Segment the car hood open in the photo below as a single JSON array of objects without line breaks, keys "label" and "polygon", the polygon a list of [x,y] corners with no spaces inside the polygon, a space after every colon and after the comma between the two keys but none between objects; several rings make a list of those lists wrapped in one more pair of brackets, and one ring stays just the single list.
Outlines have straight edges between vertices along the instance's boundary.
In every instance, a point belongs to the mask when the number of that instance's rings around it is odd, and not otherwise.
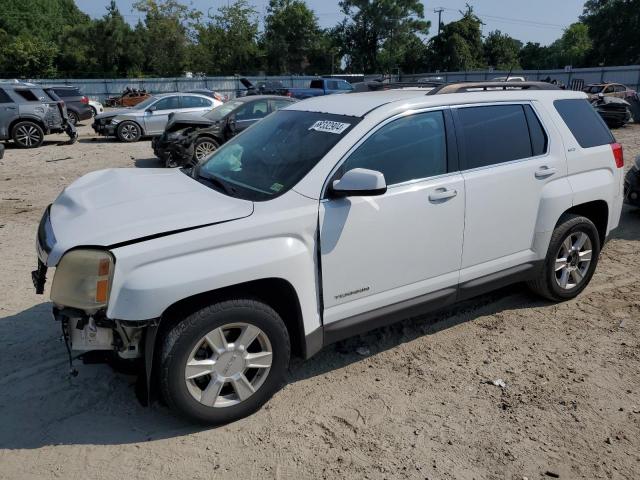
[{"label": "car hood open", "polygon": [[200,183],[179,170],[153,169],[130,169],[96,170],[80,178],[65,189],[51,206],[50,217],[55,242],[47,260],[47,265],[54,266],[66,251],[77,246],[95,246],[112,247],[119,244],[143,241],[160,236],[190,229],[208,226],[250,216],[253,211],[253,202],[227,196]]},{"label": "car hood open", "polygon": [[217,122],[208,119],[201,114],[177,113],[170,115],[169,120],[164,130],[168,132],[179,130],[183,128],[192,127],[196,126],[205,128],[213,125]]}]

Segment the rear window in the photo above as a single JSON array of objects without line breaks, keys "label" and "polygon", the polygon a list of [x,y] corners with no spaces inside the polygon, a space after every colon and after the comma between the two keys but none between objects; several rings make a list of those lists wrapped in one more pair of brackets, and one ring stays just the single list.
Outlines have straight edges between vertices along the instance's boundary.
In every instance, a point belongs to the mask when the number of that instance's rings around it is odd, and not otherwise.
[{"label": "rear window", "polygon": [[464,146],[465,169],[471,169],[532,157],[532,143],[526,116],[522,105],[501,105],[497,106],[467,107],[458,109],[458,116],[461,125],[463,146]]},{"label": "rear window", "polygon": [[74,89],[70,89],[64,88],[66,89],[54,89],[55,92],[58,96],[63,97],[81,96],[80,90],[76,88]]},{"label": "rear window", "polygon": [[612,143],[615,141],[613,136],[603,120],[587,100],[581,99],[554,100],[554,106],[577,141],[582,148],[589,148]]}]

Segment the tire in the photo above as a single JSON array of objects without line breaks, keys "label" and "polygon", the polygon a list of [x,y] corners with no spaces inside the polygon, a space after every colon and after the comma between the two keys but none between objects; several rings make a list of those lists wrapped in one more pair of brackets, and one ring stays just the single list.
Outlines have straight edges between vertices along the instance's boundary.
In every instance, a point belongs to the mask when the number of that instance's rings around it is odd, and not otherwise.
[{"label": "tire", "polygon": [[142,134],[140,126],[136,123],[132,121],[124,121],[119,124],[117,128],[116,132],[118,139],[122,142],[137,142],[141,138]]},{"label": "tire", "polygon": [[200,137],[195,140],[194,146],[194,150],[192,162],[192,165],[196,166],[203,162],[210,155],[219,148],[219,143],[209,137]]},{"label": "tire", "polygon": [[71,124],[75,126],[78,125],[79,121],[80,121],[79,118],[78,114],[72,111],[69,111],[67,112],[68,116],[68,120]]},{"label": "tire", "polygon": [[[201,423],[215,425],[227,423],[244,417],[256,411],[271,398],[284,382],[290,356],[290,343],[287,329],[279,315],[269,306],[259,301],[248,299],[233,299],[211,305],[190,315],[173,327],[164,338],[161,351],[159,378],[161,392],[169,408],[188,419]],[[193,365],[189,371],[194,377],[187,379],[187,362]],[[252,368],[249,362],[262,362],[262,366]],[[244,342],[242,338],[251,338],[257,329],[255,340]],[[216,363],[205,363],[212,360]]]},{"label": "tire", "polygon": [[[567,214],[562,216],[553,232],[543,267],[537,278],[529,283],[529,287],[536,293],[550,300],[558,302],[574,298],[584,290],[590,281],[596,268],[601,248],[599,234],[593,222],[585,217],[573,214]],[[579,255],[573,249],[583,242]],[[567,246],[571,244],[572,250],[568,250]],[[590,254],[586,253],[590,250]]]},{"label": "tire", "polygon": [[44,131],[37,123],[30,121],[20,121],[12,129],[12,137],[14,141],[19,148],[34,148],[38,147],[43,143],[44,137]]},{"label": "tire", "polygon": [[92,113],[92,117],[95,117],[97,114],[96,108],[92,106],[90,106],[91,111]]}]

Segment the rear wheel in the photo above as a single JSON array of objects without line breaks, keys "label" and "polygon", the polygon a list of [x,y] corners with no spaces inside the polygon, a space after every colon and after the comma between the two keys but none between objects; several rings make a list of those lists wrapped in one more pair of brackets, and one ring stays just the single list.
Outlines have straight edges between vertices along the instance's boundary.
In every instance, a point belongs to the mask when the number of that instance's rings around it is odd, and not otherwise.
[{"label": "rear wheel", "polygon": [[209,306],[187,317],[170,331],[164,340],[161,355],[160,386],[167,404],[178,413],[198,422],[213,424],[226,423],[249,415],[262,406],[279,388],[284,381],[290,355],[290,344],[287,329],[278,314],[266,304],[251,299],[237,299],[222,302]]},{"label": "rear wheel", "polygon": [[75,126],[76,125],[79,123],[79,118],[78,114],[72,111],[68,111],[68,120],[71,124]]},{"label": "rear wheel", "polygon": [[97,114],[96,108],[92,106],[90,106],[92,114],[92,117],[95,117]]},{"label": "rear wheel", "polygon": [[585,289],[591,279],[596,268],[600,251],[600,240],[598,232],[594,224],[587,217],[572,214],[563,216],[554,231],[552,236],[543,268],[538,277],[529,284],[533,291],[553,301],[561,301],[574,298]]},{"label": "rear wheel", "polygon": [[116,131],[117,136],[120,141],[125,142],[134,142],[138,141],[141,137],[142,133],[139,125],[134,122],[130,121],[124,121],[119,124]]},{"label": "rear wheel", "polygon": [[34,122],[28,121],[21,121],[14,126],[12,130],[12,137],[15,143],[21,148],[33,148],[38,147],[43,143],[44,137],[44,133],[42,128]]}]

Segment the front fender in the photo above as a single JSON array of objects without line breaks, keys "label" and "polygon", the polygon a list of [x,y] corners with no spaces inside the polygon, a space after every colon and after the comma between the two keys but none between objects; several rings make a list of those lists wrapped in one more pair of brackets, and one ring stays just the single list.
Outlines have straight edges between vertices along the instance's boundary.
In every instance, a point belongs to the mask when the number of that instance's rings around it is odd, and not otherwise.
[{"label": "front fender", "polygon": [[[320,326],[317,304],[315,266],[313,250],[304,239],[291,236],[273,237],[159,258],[149,261],[136,254],[140,244],[114,249],[116,266],[107,316],[122,320],[146,320],[160,317],[167,308],[176,302],[195,295],[256,280],[278,278],[288,281],[295,289],[301,307],[305,332],[311,332]],[[166,239],[152,240],[157,243]]]}]

